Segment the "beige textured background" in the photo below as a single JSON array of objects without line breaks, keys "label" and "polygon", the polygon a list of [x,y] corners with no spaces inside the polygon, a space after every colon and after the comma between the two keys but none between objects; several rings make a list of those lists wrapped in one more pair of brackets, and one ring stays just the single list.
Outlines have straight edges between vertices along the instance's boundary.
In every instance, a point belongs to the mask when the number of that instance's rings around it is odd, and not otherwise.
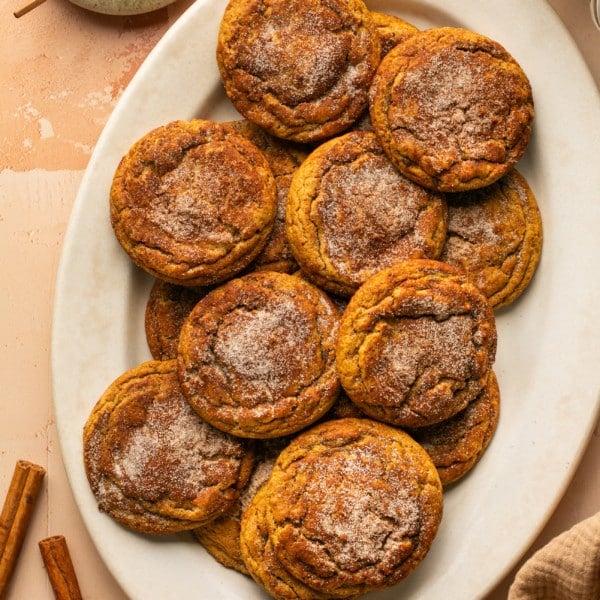
[{"label": "beige textured background", "polygon": [[[112,17],[90,13],[63,0],[49,0],[18,20],[12,14],[28,0],[4,0],[0,7],[0,80],[2,84],[0,103],[0,311],[0,499],[4,497],[16,459],[25,457],[46,467],[48,473],[17,571],[9,598],[42,600],[53,598],[37,546],[38,539],[62,533],[67,539],[86,600],[120,600],[125,597],[101,562],[77,512],[62,465],[51,406],[49,354],[54,283],[63,237],[77,189],[98,135],[126,85],[151,48],[193,0],[183,0],[151,14],[133,17]],[[600,437],[597,424],[591,443],[572,482],[552,518],[526,556],[572,524],[600,510]],[[600,79],[600,33],[591,25],[588,0],[553,0],[549,3],[555,8],[575,38],[598,83]],[[505,599],[512,572],[486,600]]]}]

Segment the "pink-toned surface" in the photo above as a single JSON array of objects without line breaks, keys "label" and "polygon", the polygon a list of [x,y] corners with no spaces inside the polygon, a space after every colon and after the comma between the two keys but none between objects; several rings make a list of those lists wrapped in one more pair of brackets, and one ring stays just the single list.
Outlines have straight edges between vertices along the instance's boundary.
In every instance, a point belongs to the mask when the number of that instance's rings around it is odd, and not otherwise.
[{"label": "pink-toned surface", "polygon": [[[157,40],[193,1],[185,0],[150,14],[133,17],[111,17],[90,13],[63,0],[49,0],[18,20],[12,15],[28,0],[5,0],[0,11],[0,43],[2,92],[0,102],[0,274],[4,292],[0,296],[0,379],[3,388],[0,400],[0,503],[8,486],[16,460],[24,457],[46,467],[48,474],[15,575],[9,598],[53,598],[36,542],[51,535],[65,534],[85,599],[119,599],[126,598],[100,560],[77,512],[62,464],[52,412],[49,350],[54,283],[63,237],[77,189],[99,133],[126,85]],[[600,510],[600,434],[597,424],[591,442],[569,487],[548,524],[521,561],[554,536],[584,518]],[[600,84],[600,33],[591,24],[587,0],[554,0],[550,1],[575,38],[595,78]],[[486,600],[504,599],[513,576],[512,572]]]}]

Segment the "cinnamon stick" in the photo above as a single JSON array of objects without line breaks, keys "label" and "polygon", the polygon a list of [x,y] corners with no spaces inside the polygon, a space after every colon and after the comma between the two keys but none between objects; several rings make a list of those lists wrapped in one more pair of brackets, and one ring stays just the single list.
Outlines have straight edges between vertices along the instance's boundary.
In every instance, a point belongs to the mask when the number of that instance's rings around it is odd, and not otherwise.
[{"label": "cinnamon stick", "polygon": [[20,9],[12,13],[15,18],[19,18],[23,16],[37,7],[42,4],[46,0],[33,0],[33,1],[24,6]]},{"label": "cinnamon stick", "polygon": [[65,537],[61,535],[59,535],[43,539],[38,543],[51,585],[57,600],[81,600],[82,598],[76,574],[74,569]]},{"label": "cinnamon stick", "polygon": [[13,475],[0,516],[0,599],[4,598],[26,534],[30,520],[45,473],[42,467],[25,460],[17,460]]}]

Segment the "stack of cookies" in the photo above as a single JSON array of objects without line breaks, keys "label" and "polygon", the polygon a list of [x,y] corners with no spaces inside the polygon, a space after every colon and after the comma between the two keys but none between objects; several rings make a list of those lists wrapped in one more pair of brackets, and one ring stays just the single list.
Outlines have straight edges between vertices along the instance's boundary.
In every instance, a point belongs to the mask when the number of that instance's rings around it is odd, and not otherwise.
[{"label": "stack of cookies", "polygon": [[515,168],[528,146],[534,113],[531,86],[519,64],[497,41],[455,26],[421,30],[398,17],[369,10],[362,0],[229,0],[220,26],[216,56],[225,92],[242,118],[222,124],[200,118],[163,124],[134,143],[117,167],[110,195],[110,215],[117,240],[134,263],[155,278],[146,307],[145,328],[152,359],[122,374],[99,399],[84,428],[84,463],[99,508],[130,529],[154,535],[188,530],[219,562],[251,577],[274,598],[332,599],[353,597],[397,584],[423,561],[441,524],[444,490],[465,476],[487,450],[500,418],[500,388],[493,368],[497,347],[496,312],[521,296],[532,279],[541,254],[542,228],[538,204],[525,178]]}]

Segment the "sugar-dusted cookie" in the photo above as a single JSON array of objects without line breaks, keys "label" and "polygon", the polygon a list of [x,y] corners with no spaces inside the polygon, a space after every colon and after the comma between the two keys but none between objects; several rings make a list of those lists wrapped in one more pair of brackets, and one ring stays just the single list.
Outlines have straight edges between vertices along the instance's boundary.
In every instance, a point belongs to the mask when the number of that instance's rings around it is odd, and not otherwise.
[{"label": "sugar-dusted cookie", "polygon": [[309,152],[299,144],[295,144],[273,137],[262,129],[248,120],[238,120],[228,124],[251,141],[262,151],[270,166],[276,181],[277,195],[277,212],[273,229],[266,244],[251,265],[252,269],[266,269],[290,273],[298,268],[297,264],[287,241],[285,229],[285,212],[288,192],[293,174]]},{"label": "sugar-dusted cookie", "polygon": [[490,185],[511,169],[522,156],[528,144],[534,112],[531,85],[524,71],[511,55],[497,42],[477,33],[460,28],[444,27],[419,31],[392,49],[383,59],[374,78],[370,94],[370,112],[372,125],[391,160],[401,172],[423,186],[444,191],[462,191]]},{"label": "sugar-dusted cookie", "polygon": [[117,239],[134,263],[157,278],[180,285],[203,286],[223,281],[240,272],[258,255],[270,235],[276,216],[276,189],[274,177],[262,152],[245,137],[225,125],[195,118],[191,121],[175,121],[152,130],[132,145],[116,169],[110,193],[110,217]]},{"label": "sugar-dusted cookie", "polygon": [[254,498],[242,519],[241,534],[242,555],[251,575],[276,598],[346,598],[392,586],[408,576],[422,561],[434,540],[442,517],[443,507],[442,487],[435,467],[424,449],[402,430],[367,419],[346,418],[324,422],[298,435],[279,455],[269,479]]},{"label": "sugar-dusted cookie", "polygon": [[415,33],[419,31],[415,26],[403,19],[394,15],[377,11],[372,11],[371,15],[381,42],[381,57],[385,56],[391,49]]},{"label": "sugar-dusted cookie", "polygon": [[193,529],[223,514],[233,506],[247,482],[253,466],[254,457],[246,442],[219,431],[201,419],[191,408],[179,387],[176,360],[160,361],[152,360],[126,371],[107,388],[93,409],[85,425],[83,442],[85,470],[100,509],[128,528],[144,533],[163,534]]},{"label": "sugar-dusted cookie", "polygon": [[466,407],[484,387],[495,358],[497,336],[493,309],[484,295],[461,270],[441,262],[423,259],[414,259],[400,262],[374,275],[363,284],[350,300],[341,321],[337,347],[338,372],[343,387],[352,400],[369,416],[403,427],[421,427],[447,419]]},{"label": "sugar-dusted cookie", "polygon": [[335,362],[335,343],[340,318],[338,310],[323,292],[300,277],[273,271],[257,271],[228,282],[207,294],[194,308],[183,325],[178,348],[179,372],[183,390],[192,405],[204,419],[220,429],[241,437],[268,438],[286,435],[304,428],[318,419],[332,406],[339,391]]},{"label": "sugar-dusted cookie", "polygon": [[380,57],[380,43],[369,11],[362,0],[333,0],[326,2],[315,0],[230,0],[224,13],[219,30],[216,56],[225,91],[236,109],[244,116],[275,136],[300,142],[315,142],[332,136],[349,127],[362,113],[368,104],[368,90]]},{"label": "sugar-dusted cookie", "polygon": [[497,428],[500,412],[500,391],[496,375],[492,369],[485,386],[476,399],[460,412],[449,419],[437,424],[409,431],[410,435],[421,444],[430,456],[438,471],[442,484],[446,486],[457,481],[469,472],[475,466],[486,450]]},{"label": "sugar-dusted cookie", "polygon": [[149,349],[153,358],[157,360],[164,360],[176,358],[180,330],[186,317],[201,297],[207,293],[208,288],[199,288],[175,285],[161,280],[156,280],[151,287],[146,304],[144,319],[145,334]]},{"label": "sugar-dusted cookie", "polygon": [[407,258],[436,258],[442,250],[446,234],[446,204],[443,194],[425,189],[400,174],[386,156],[374,133],[367,131],[353,131],[323,143],[310,154],[294,174],[288,196],[286,218],[286,229],[291,248],[303,272],[320,287],[334,294],[350,297],[364,281],[381,269]]},{"label": "sugar-dusted cookie", "polygon": [[457,266],[466,271],[488,298],[493,307],[498,308],[510,304],[520,296],[531,282],[541,257],[543,232],[541,214],[535,197],[526,180],[517,170],[513,169],[494,184],[478,190],[448,195],[448,234],[440,260]]}]

